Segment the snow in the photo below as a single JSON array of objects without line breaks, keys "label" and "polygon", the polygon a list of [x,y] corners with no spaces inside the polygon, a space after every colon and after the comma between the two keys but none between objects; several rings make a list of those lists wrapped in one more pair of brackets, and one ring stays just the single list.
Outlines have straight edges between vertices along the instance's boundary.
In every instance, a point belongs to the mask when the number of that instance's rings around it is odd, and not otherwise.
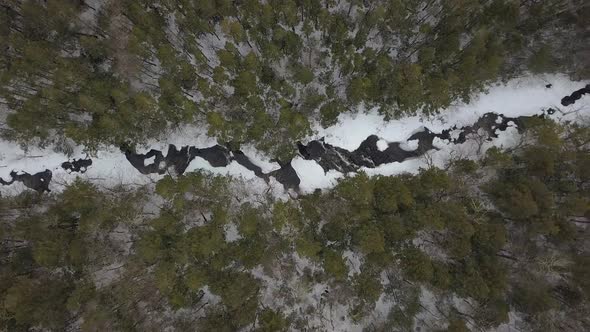
[{"label": "snow", "polygon": [[388,147],[389,145],[387,141],[382,139],[379,139],[376,144],[379,151],[385,151]]},{"label": "snow", "polygon": [[271,162],[269,157],[261,152],[251,145],[241,145],[240,149],[255,165],[261,168],[262,172],[266,173],[270,173],[272,171],[280,169],[280,165],[276,162]]},{"label": "snow", "polygon": [[[48,169],[52,171],[53,177],[50,186],[51,190],[60,190],[65,185],[73,182],[77,177],[98,182],[110,187],[122,184],[130,184],[143,185],[151,182],[154,178],[140,174],[126,159],[119,149],[112,147],[98,152],[86,173],[73,176],[61,168],[61,164],[71,158],[62,153],[55,152],[50,149],[42,149],[33,147],[26,151],[16,144],[0,140],[0,176],[5,180],[10,180],[10,171],[23,171],[32,174]],[[0,186],[0,194],[14,194],[21,191],[15,191],[16,184],[9,186]],[[74,150],[73,158],[84,158],[83,147],[79,147]]]},{"label": "snow", "polygon": [[[61,164],[66,161],[86,157],[86,148],[78,145],[73,151],[71,156],[52,150],[51,147],[43,149],[36,147],[29,147],[26,151],[16,143],[7,141],[0,141],[0,177],[7,181],[11,179],[10,172],[14,170],[19,172],[23,171],[32,174],[48,169],[52,172],[53,177],[49,189],[58,192],[77,178],[88,180],[100,186],[109,187],[124,185],[141,186],[156,182],[164,176],[156,174],[143,175],[131,165],[119,148],[112,146],[103,147],[92,157],[92,164],[85,173],[71,173],[61,168]],[[184,126],[148,142],[144,146],[137,149],[138,153],[145,153],[151,149],[161,150],[165,155],[168,150],[168,144],[174,144],[178,148],[187,145],[202,147],[209,147],[217,144],[216,140],[206,135],[207,127]],[[202,158],[196,157],[189,165],[186,172],[202,170],[216,174],[237,177],[248,182],[253,192],[262,193],[270,188],[275,195],[280,197],[285,196],[276,189],[283,188],[281,184],[271,180],[268,185],[263,179],[256,177],[254,173],[233,161],[225,168],[215,168]],[[280,168],[279,163],[270,162],[270,159],[246,144],[241,150],[266,173]],[[0,186],[0,195],[15,195],[26,189],[21,183],[15,183],[9,186]],[[145,159],[144,164],[149,164],[153,162],[155,157]]]},{"label": "snow", "polygon": [[205,170],[215,174],[228,176],[241,175],[245,179],[252,179],[256,177],[253,171],[248,170],[239,164],[235,161],[232,161],[228,166],[224,167],[218,167],[218,168],[211,166],[208,161],[197,156],[189,165],[186,170],[187,173],[196,171],[201,170]]},{"label": "snow", "polygon": [[292,166],[295,170],[301,181],[300,188],[303,192],[312,192],[316,189],[321,188],[327,188],[335,186],[339,178],[343,177],[343,173],[333,170],[325,172],[317,162],[312,160],[306,160],[300,157],[295,157],[291,163]]},{"label": "snow", "polygon": [[[381,137],[376,146],[381,150],[385,149],[389,142],[399,142],[402,149],[410,151],[417,149],[418,140],[405,141],[413,134],[427,128],[437,133],[454,125],[458,127],[472,124],[486,112],[497,112],[509,117],[538,114],[551,107],[558,111],[551,117],[559,121],[577,121],[590,115],[590,96],[586,95],[572,105],[566,107],[560,106],[560,99],[588,83],[572,81],[563,75],[528,76],[513,80],[504,85],[498,84],[489,87],[488,92],[474,97],[469,104],[460,103],[441,111],[439,116],[425,118],[418,116],[409,116],[387,122],[377,109],[359,109],[357,114],[344,113],[339,116],[339,123],[324,130],[318,123],[314,125],[314,136],[307,137],[307,141],[323,137],[326,143],[353,151],[371,134]],[[30,147],[26,151],[14,142],[0,141],[0,177],[9,181],[11,170],[24,171],[32,174],[48,169],[54,174],[49,189],[58,191],[78,177],[106,186],[113,186],[123,184],[140,186],[156,182],[162,175],[142,175],[129,163],[119,149],[113,146],[102,147],[92,158],[93,163],[84,174],[70,174],[60,167],[61,163],[71,159],[86,158],[85,146],[76,146],[70,155],[47,148]],[[479,140],[469,140],[461,145],[435,140],[434,145],[441,150],[430,152],[422,157],[362,170],[371,175],[393,175],[405,172],[416,173],[419,169],[430,165],[443,166],[449,159],[457,157],[476,159],[491,146],[511,147],[518,143],[519,136],[513,122],[508,122],[510,127],[490,143]],[[170,143],[179,148],[186,145],[208,147],[218,143],[215,139],[207,136],[207,126],[186,125],[171,131],[146,143],[142,150],[156,149],[166,153]],[[284,198],[287,194],[273,178],[268,184],[253,173],[234,161],[224,168],[214,168],[206,161],[198,157],[189,164],[187,171],[205,170],[216,174],[232,176],[247,181],[252,190],[261,193],[270,189],[272,193]],[[300,188],[303,193],[333,187],[344,174],[333,170],[325,172],[317,162],[295,157],[291,163],[301,180]],[[250,145],[244,145],[241,150],[266,173],[279,169],[279,165]],[[0,186],[0,194],[13,195],[23,190],[24,186],[16,183],[10,186]],[[544,88],[548,81],[554,85],[551,89]],[[453,131],[450,137],[456,137],[460,131]]]},{"label": "snow", "polygon": [[[379,114],[378,108],[356,110],[356,114],[349,112],[340,114],[336,125],[323,129],[319,123],[314,126],[315,134],[307,140],[319,137],[324,137],[326,143],[352,151],[359,147],[362,141],[370,135],[374,134],[387,141],[404,141],[413,134],[415,130],[424,126],[435,132],[439,132],[454,125],[458,127],[473,124],[479,117],[488,112],[501,113],[509,117],[538,114],[543,110],[552,107],[566,113],[577,110],[588,115],[590,107],[590,96],[586,95],[572,105],[565,107],[560,104],[561,98],[584,86],[587,82],[572,81],[566,75],[547,75],[545,76],[527,76],[509,81],[506,85],[496,84],[489,87],[487,93],[474,97],[470,104],[458,103],[448,108],[440,111],[440,115],[427,118],[418,115],[405,117],[387,122],[383,115]],[[573,114],[558,114],[556,118],[569,119],[574,118]],[[553,86],[550,90],[545,88],[546,82],[552,82]]]},{"label": "snow", "polygon": [[[400,142],[400,148],[406,151],[415,151],[418,147],[418,140],[406,140],[414,133],[428,128],[436,133],[455,125],[459,127],[472,124],[486,112],[496,112],[511,117],[537,114],[550,107],[560,110],[553,117],[559,121],[574,120],[580,115],[589,115],[590,99],[587,95],[569,107],[561,107],[559,100],[585,84],[571,81],[562,75],[520,77],[504,85],[495,85],[468,104],[460,103],[441,111],[441,115],[432,117],[410,116],[387,122],[376,107],[368,110],[361,108],[358,112],[341,114],[337,125],[324,129],[315,123],[314,133],[308,140],[324,137],[326,143],[353,151],[371,134],[381,137],[376,143],[378,151],[385,151],[391,142]],[[92,157],[93,163],[84,174],[71,174],[59,167],[63,161],[85,157],[85,148],[81,146],[75,148],[72,156],[46,149],[30,148],[27,152],[14,143],[0,141],[0,176],[8,181],[10,171],[34,173],[47,169],[53,171],[52,190],[59,190],[79,177],[107,186],[126,185],[146,185],[161,179],[163,175],[143,175],[132,166],[117,147],[105,147]],[[261,296],[264,304],[275,308],[285,306],[285,299],[274,293],[283,285],[293,291],[297,305],[285,309],[290,311],[301,310],[310,307],[315,309],[307,318],[313,330],[321,328],[336,331],[363,331],[363,323],[352,323],[348,314],[350,306],[339,303],[329,306],[325,304],[329,288],[327,283],[306,284],[297,276],[284,280],[266,275],[260,265],[250,272],[265,284]],[[490,142],[470,140],[462,144],[455,144],[436,138],[433,143],[439,150],[431,151],[425,156],[372,168],[362,168],[368,175],[393,175],[406,172],[415,173],[428,165],[443,166],[453,157],[476,159],[491,146],[512,147],[519,143],[519,135],[514,122],[510,122],[506,131],[498,132],[499,137]],[[268,184],[235,161],[222,168],[214,168],[204,159],[198,157],[189,164],[187,172],[203,170],[216,174],[239,178],[247,184],[249,190],[260,193],[270,188],[275,196],[286,197],[281,185],[272,178]],[[215,139],[207,137],[205,127],[185,126],[152,140],[138,151],[157,149],[165,154],[170,143],[179,148],[186,145],[208,147],[218,143]],[[325,172],[316,161],[295,157],[291,164],[301,180],[300,187],[302,192],[333,187],[344,174],[333,170]],[[436,294],[421,286],[420,301],[424,310],[417,317],[417,321],[426,326],[436,326]],[[205,45],[204,52],[212,66],[218,63],[216,49],[223,48],[226,41],[218,26],[215,26],[221,41],[208,34],[199,40]],[[240,148],[266,174],[281,167],[251,145],[245,145]],[[122,273],[119,263],[115,262],[93,273],[98,287],[105,287]],[[343,253],[350,277],[360,273],[363,261],[362,254],[347,250]],[[370,318],[383,320],[395,303],[382,293]],[[509,312],[509,322],[498,327],[498,331],[512,331],[514,326],[523,320],[514,312]],[[231,223],[224,227],[226,241],[231,242],[241,238],[235,224]],[[25,187],[18,182],[8,187],[0,186],[0,194],[20,193]],[[313,263],[294,254],[300,271],[303,267],[314,268]],[[221,300],[206,287],[204,300],[214,304]],[[341,1],[337,7],[331,7],[329,11],[346,11],[349,1]],[[171,17],[170,25],[175,28],[168,32],[170,38],[176,30],[175,18]],[[88,21],[96,19],[88,9],[83,15]],[[236,45],[244,55],[249,48],[243,43]],[[453,139],[459,138],[459,129],[449,133]],[[548,80],[554,86],[550,89],[544,88]],[[145,164],[153,163],[155,156],[145,160]],[[502,124],[502,116],[495,123]],[[356,6],[351,14],[356,16]],[[301,24],[296,30],[300,34]],[[284,76],[286,66],[282,66]]]},{"label": "snow", "polygon": [[441,315],[439,313],[437,306],[436,295],[431,291],[422,285],[420,288],[420,301],[422,310],[415,316],[415,324],[421,326],[425,326],[430,327],[431,330],[439,330],[431,327],[436,326],[440,319]]},{"label": "snow", "polygon": [[137,153],[145,153],[151,149],[160,150],[165,154],[168,149],[168,144],[173,144],[178,148],[189,145],[199,147],[201,148],[213,146],[218,144],[217,139],[207,136],[207,126],[201,126],[185,125],[176,129],[168,131],[159,137],[157,137],[147,142],[142,148],[137,149]]},{"label": "snow", "polygon": [[120,268],[125,264],[118,262],[115,262],[103,267],[99,270],[93,273],[93,279],[96,287],[99,289],[109,285],[115,280],[119,278],[121,274],[124,270]]},{"label": "snow", "polygon": [[[387,122],[377,108],[355,114],[349,112],[341,114],[336,125],[324,129],[318,124],[315,128],[315,135],[307,141],[323,136],[326,143],[353,151],[371,134],[375,134],[385,141],[399,141],[402,149],[410,151],[418,148],[418,140],[406,141],[408,137],[427,128],[434,132],[439,132],[455,125],[459,127],[473,124],[484,114],[490,112],[501,113],[509,117],[539,114],[550,107],[559,110],[552,118],[560,122],[571,121],[582,121],[590,116],[590,98],[587,94],[573,105],[564,108],[560,103],[561,99],[588,83],[572,81],[564,75],[550,75],[548,76],[528,76],[510,81],[505,85],[497,84],[490,87],[487,93],[474,97],[469,104],[460,103],[440,112],[439,116],[427,118],[412,116]],[[383,165],[373,168],[360,168],[369,175],[394,175],[402,173],[417,173],[419,169],[431,166],[444,167],[450,159],[458,157],[472,159],[477,159],[489,148],[493,146],[508,148],[518,145],[519,135],[514,122],[510,121],[506,131],[498,132],[499,137],[489,142],[481,142],[477,140],[469,140],[462,144],[453,144],[436,138],[432,144],[441,150],[430,151],[424,156]],[[314,188],[329,188],[330,183],[318,172],[308,172],[306,176],[306,192]],[[458,138],[460,130],[455,130],[450,133],[452,138]],[[544,88],[548,81],[553,83],[552,89]],[[317,175],[316,181],[310,178]],[[313,187],[308,186],[313,183]]]},{"label": "snow", "polygon": [[422,158],[416,158],[407,160],[401,163],[399,162],[395,162],[387,164],[384,164],[374,168],[361,167],[361,171],[365,172],[368,176],[382,175],[387,176],[405,173],[410,173],[414,174],[418,173],[420,167],[424,167],[426,164]]},{"label": "snow", "polygon": [[342,255],[346,264],[348,268],[348,275],[349,277],[353,277],[355,275],[360,273],[361,271],[360,267],[361,267],[363,259],[362,255],[358,252],[354,252],[350,250],[345,250]]},{"label": "snow", "polygon": [[153,164],[155,160],[155,156],[154,156],[144,159],[144,166],[146,165]]},{"label": "snow", "polygon": [[241,239],[242,237],[239,233],[237,226],[233,223],[228,223],[230,224],[225,225],[224,229],[225,233],[225,238],[226,242],[233,242]]},{"label": "snow", "polygon": [[401,142],[400,144],[400,148],[406,151],[415,151],[419,146],[419,140],[415,139],[416,140],[409,140],[405,142]]}]

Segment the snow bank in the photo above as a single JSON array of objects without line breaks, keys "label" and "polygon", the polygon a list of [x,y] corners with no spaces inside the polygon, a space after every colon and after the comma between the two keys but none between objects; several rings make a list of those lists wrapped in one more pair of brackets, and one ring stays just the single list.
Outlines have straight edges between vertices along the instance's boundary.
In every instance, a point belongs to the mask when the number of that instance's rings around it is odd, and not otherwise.
[{"label": "snow bank", "polygon": [[[53,175],[49,188],[53,191],[60,192],[67,185],[73,182],[78,178],[84,179],[105,187],[113,187],[119,185],[127,185],[140,186],[156,182],[164,176],[156,174],[143,175],[131,165],[119,148],[112,146],[104,147],[91,157],[92,163],[85,173],[70,173],[61,167],[62,163],[72,159],[82,159],[87,157],[85,146],[75,146],[71,156],[55,151],[52,147],[42,148],[32,146],[25,149],[13,142],[0,141],[0,177],[7,181],[11,179],[10,172],[14,170],[33,174],[49,169]],[[165,155],[168,150],[168,144],[175,144],[178,148],[188,145],[202,148],[217,145],[217,140],[208,136],[206,127],[184,126],[167,133],[161,137],[151,140],[144,145],[137,148],[138,153],[145,153],[151,149],[161,150]],[[226,167],[221,168],[212,166],[202,158],[196,157],[189,165],[186,172],[201,170],[208,171],[214,174],[237,177],[247,182],[250,189],[256,193],[262,193],[270,189],[279,198],[289,197],[282,194],[282,185],[272,180],[268,185],[264,180],[259,178],[251,171],[233,161]],[[249,145],[245,145],[241,149],[250,159],[266,173],[281,168],[278,164]],[[0,194],[12,196],[25,190],[25,186],[20,183],[16,182],[9,186],[0,186]],[[149,163],[151,159],[146,159],[145,163]]]},{"label": "snow bank", "polygon": [[[441,111],[440,115],[426,118],[411,116],[387,122],[377,109],[361,110],[358,114],[344,113],[339,116],[339,123],[323,130],[319,124],[314,125],[315,134],[306,140],[311,140],[323,137],[327,143],[350,150],[356,149],[369,135],[376,134],[382,139],[376,143],[380,150],[386,148],[387,142],[400,142],[401,149],[412,150],[417,148],[417,140],[406,141],[412,134],[426,127],[436,133],[455,125],[459,127],[472,124],[486,112],[501,113],[510,117],[538,114],[551,107],[559,111],[551,116],[558,121],[574,121],[590,116],[590,95],[585,95],[573,105],[565,107],[560,104],[561,99],[583,86],[588,82],[575,82],[563,75],[529,76],[513,80],[504,85],[498,84],[489,87],[487,93],[475,96],[469,104],[460,103]],[[92,157],[93,163],[84,174],[71,175],[60,167],[69,157],[50,148],[31,147],[26,151],[13,142],[0,141],[0,177],[9,181],[11,170],[24,171],[32,174],[48,169],[54,174],[49,188],[56,192],[79,177],[107,186],[124,184],[143,185],[155,182],[163,176],[157,175],[143,175],[133,167],[117,147],[105,147]],[[422,167],[429,165],[442,166],[452,156],[460,156],[473,159],[492,145],[508,147],[514,145],[518,138],[516,128],[510,127],[492,142],[484,142],[480,145],[469,140],[463,144],[451,144],[436,139],[434,143],[440,150],[430,152],[424,157],[383,165],[371,169],[367,168],[361,169],[370,175],[391,175],[407,172],[415,173]],[[166,153],[169,143],[180,147],[185,146],[208,147],[217,144],[216,139],[206,136],[207,128],[186,125],[147,143],[140,152],[156,149]],[[304,192],[333,187],[344,174],[337,171],[324,172],[317,162],[295,157],[291,163],[301,180],[300,188]],[[268,190],[270,185],[235,161],[226,167],[214,168],[206,161],[198,157],[190,163],[187,171],[204,170],[217,174],[239,177],[250,183],[251,191],[262,192]],[[241,150],[266,173],[281,168],[250,145],[244,145]],[[10,186],[0,186],[0,194],[11,195],[22,191],[23,186],[16,183]],[[79,146],[74,149],[71,159],[86,158],[85,147]],[[271,178],[270,187],[273,193],[285,192],[276,188],[279,184]],[[553,88],[545,87],[550,82]]]},{"label": "snow bank", "polygon": [[319,188],[327,188],[335,186],[339,178],[343,177],[343,173],[333,170],[325,172],[317,162],[312,160],[306,160],[300,157],[295,157],[290,164],[292,165],[300,179],[300,189],[305,192],[311,192]]},{"label": "snow bank", "polygon": [[[351,150],[355,150],[365,138],[372,134],[376,135],[387,141],[404,141],[418,129],[424,126],[437,133],[454,125],[459,127],[472,124],[484,114],[488,112],[500,113],[510,117],[514,117],[538,114],[543,110],[550,108],[558,109],[565,113],[577,110],[588,115],[590,107],[590,96],[586,95],[574,104],[566,107],[561,106],[560,102],[563,97],[584,86],[587,82],[574,82],[564,75],[548,75],[546,76],[528,76],[512,80],[505,84],[496,84],[488,88],[487,92],[474,97],[470,103],[459,103],[439,112],[439,115],[426,118],[422,116],[411,116],[386,122],[377,108],[366,110],[360,109],[356,114],[349,112],[340,114],[336,125],[324,129],[318,123],[314,127],[314,135],[307,140],[312,140],[318,137],[325,137],[325,143]],[[558,112],[553,117],[559,119],[572,119],[576,116],[572,113],[565,115]],[[552,83],[552,88],[545,88],[547,83]]]},{"label": "snow bank", "polygon": [[[564,75],[550,75],[546,76],[529,76],[512,80],[505,84],[497,84],[490,87],[486,93],[474,97],[470,103],[460,103],[441,111],[439,115],[427,118],[416,116],[411,116],[387,122],[376,108],[356,114],[350,112],[341,114],[336,125],[324,129],[318,124],[314,127],[315,134],[307,139],[308,141],[323,137],[326,143],[353,151],[370,135],[374,134],[380,137],[383,142],[399,142],[402,149],[410,151],[417,149],[418,140],[406,141],[411,135],[426,128],[434,132],[440,132],[455,125],[459,127],[473,124],[484,114],[490,112],[500,113],[512,117],[540,114],[545,110],[552,108],[559,111],[550,117],[560,122],[569,121],[582,121],[590,117],[590,95],[585,95],[573,105],[565,107],[559,102],[564,97],[588,83],[572,81]],[[402,173],[417,173],[420,169],[430,165],[442,167],[452,158],[457,157],[476,159],[491,146],[508,148],[518,144],[519,135],[512,121],[506,131],[498,132],[499,137],[489,142],[480,143],[471,139],[462,144],[452,144],[438,139],[434,139],[434,146],[440,149],[431,151],[422,157],[381,165],[375,168],[360,168],[369,175],[394,175]],[[323,174],[314,166],[310,166],[300,172],[305,174],[305,183],[301,189],[306,192],[316,189],[330,188],[334,182],[325,178],[335,178],[329,174]],[[459,132],[451,132],[451,137],[458,138]],[[548,83],[552,83],[552,88],[545,88]]]}]

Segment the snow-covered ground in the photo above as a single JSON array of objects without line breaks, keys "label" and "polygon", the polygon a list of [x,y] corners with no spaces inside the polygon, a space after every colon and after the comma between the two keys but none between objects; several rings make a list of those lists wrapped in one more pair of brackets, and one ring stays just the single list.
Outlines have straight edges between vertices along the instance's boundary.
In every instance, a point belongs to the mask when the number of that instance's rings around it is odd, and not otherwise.
[{"label": "snow-covered ground", "polygon": [[[471,103],[457,103],[445,110],[441,110],[440,115],[429,118],[422,116],[411,116],[386,122],[378,109],[361,110],[355,114],[349,113],[344,113],[339,116],[339,123],[324,130],[318,123],[315,128],[316,135],[309,140],[325,136],[325,142],[337,146],[350,150],[356,149],[365,138],[372,134],[376,135],[387,141],[404,141],[416,130],[423,126],[428,127],[431,131],[439,132],[455,125],[459,127],[472,124],[485,113],[490,112],[500,113],[510,117],[538,114],[543,110],[551,107],[567,112],[579,109],[584,111],[588,115],[590,104],[590,96],[586,95],[573,105],[566,107],[561,106],[560,102],[563,97],[569,95],[574,91],[584,87],[588,82],[573,81],[563,75],[549,75],[545,76],[526,76],[518,79],[514,79],[505,84],[498,83],[489,87],[487,92],[473,97]],[[551,89],[544,86],[548,83],[552,84]],[[564,117],[556,113],[555,118]]]},{"label": "snow-covered ground", "polygon": [[[91,156],[92,164],[85,173],[70,173],[61,167],[62,163],[71,159],[86,158],[85,146],[76,146],[70,158],[64,153],[54,151],[51,147],[43,149],[36,147],[29,147],[25,150],[15,143],[6,141],[0,141],[0,177],[7,181],[11,179],[10,172],[13,170],[26,172],[32,174],[49,169],[53,176],[49,188],[53,191],[59,191],[77,178],[88,180],[105,187],[111,187],[119,185],[132,185],[140,186],[156,182],[164,176],[156,174],[143,175],[131,165],[119,148],[112,146],[101,149],[96,154]],[[138,153],[144,153],[151,149],[161,150],[165,155],[169,144],[175,144],[178,148],[187,145],[193,145],[199,147],[208,147],[218,144],[216,140],[206,135],[207,128],[186,127],[177,130],[164,138],[155,139],[138,149]],[[226,167],[220,168],[213,167],[204,159],[197,157],[191,163],[186,171],[205,170],[216,174],[240,177],[247,182],[252,190],[258,192],[265,192],[269,187],[264,180],[259,178],[251,171],[243,167],[234,161]],[[242,151],[251,158],[253,162],[266,173],[281,167],[276,163],[270,162],[269,158],[260,153],[250,146],[243,146]],[[26,188],[17,182],[9,186],[0,186],[0,195],[16,195]],[[274,192],[283,186],[271,180],[271,185]],[[147,164],[153,160],[146,160]]]},{"label": "snow-covered ground", "polygon": [[[586,95],[572,106],[562,107],[559,100],[588,83],[572,81],[564,75],[528,76],[512,80],[505,84],[497,84],[489,87],[487,92],[473,97],[471,103],[458,103],[447,109],[441,110],[440,115],[431,117],[411,116],[386,122],[378,109],[360,110],[355,114],[349,113],[340,114],[338,124],[325,129],[318,124],[314,128],[314,134],[308,137],[307,141],[324,137],[327,143],[350,150],[356,149],[367,136],[374,134],[382,138],[377,144],[379,149],[385,148],[387,142],[402,141],[401,148],[408,150],[416,149],[417,141],[405,141],[414,133],[426,127],[435,132],[439,132],[454,125],[461,126],[473,124],[479,117],[488,112],[500,113],[512,117],[537,114],[551,107],[559,111],[551,116],[558,121],[586,121],[590,116],[590,96]],[[105,148],[92,157],[93,165],[83,174],[69,174],[59,166],[70,158],[50,148],[42,149],[33,146],[26,151],[12,142],[0,141],[0,178],[10,180],[10,170],[23,171],[33,174],[48,169],[53,172],[50,190],[58,191],[78,176],[105,186],[112,186],[121,184],[142,185],[157,181],[162,175],[143,175],[133,167],[116,147]],[[452,156],[475,158],[492,145],[508,147],[517,141],[518,134],[515,128],[509,128],[493,141],[484,143],[481,147],[474,140],[461,144],[452,144],[436,139],[434,143],[440,150],[429,153],[427,158],[423,157],[363,170],[370,175],[390,175],[405,172],[416,172],[427,164],[442,165]],[[297,157],[291,163],[301,180],[300,188],[304,192],[333,187],[344,174],[337,171],[325,172],[316,162]],[[174,144],[178,147],[189,145],[203,148],[217,144],[216,140],[206,136],[206,128],[185,127],[146,144],[145,151],[154,148],[166,153],[168,144]],[[234,162],[224,168],[214,168],[206,161],[198,157],[188,166],[187,172],[199,169],[242,178],[251,183],[251,189],[262,192],[268,188],[265,181],[255,176],[253,172]],[[266,173],[278,169],[279,165],[250,146],[243,146],[242,151]],[[13,195],[24,189],[19,183],[8,186],[0,186],[0,195]],[[84,146],[77,146],[71,158],[85,158]],[[271,181],[273,192],[279,192],[280,184]],[[545,88],[550,83],[553,87]]]},{"label": "snow-covered ground", "polygon": [[[385,142],[402,142],[401,148],[407,150],[417,149],[417,141],[406,141],[411,135],[425,127],[434,132],[440,132],[455,125],[459,127],[473,124],[485,113],[492,112],[512,117],[540,114],[549,107],[559,111],[550,117],[558,121],[590,121],[590,95],[585,95],[573,105],[565,107],[560,104],[561,99],[576,90],[584,87],[588,82],[571,81],[566,75],[547,75],[543,76],[527,76],[512,80],[505,84],[498,83],[488,87],[487,92],[473,97],[470,103],[458,103],[432,117],[412,116],[386,122],[378,109],[361,110],[355,114],[349,112],[341,114],[337,125],[324,129],[318,123],[314,129],[315,134],[309,137],[308,141],[323,137],[326,143],[353,151],[370,135],[374,134],[382,138],[377,143],[379,149],[383,148]],[[490,142],[486,142],[480,147],[477,141],[469,140],[463,144],[452,144],[435,138],[434,145],[441,150],[429,152],[427,156],[383,165],[375,168],[362,168],[368,175],[392,175],[406,172],[413,173],[430,164],[442,166],[452,157],[477,158],[491,146],[507,147],[514,146],[518,141],[519,135],[515,127],[509,127],[506,131],[498,133],[499,137]],[[307,192],[320,188],[328,188],[324,186],[345,175],[336,171],[330,171],[321,178],[316,161],[293,164],[298,174],[306,174],[301,179],[300,189]],[[552,84],[552,88],[546,88],[546,84]]]}]

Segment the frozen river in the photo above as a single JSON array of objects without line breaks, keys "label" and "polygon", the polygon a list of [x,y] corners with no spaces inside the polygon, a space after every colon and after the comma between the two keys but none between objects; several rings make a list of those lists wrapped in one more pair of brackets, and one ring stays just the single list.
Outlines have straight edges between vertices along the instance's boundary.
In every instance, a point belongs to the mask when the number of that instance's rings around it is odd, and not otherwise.
[{"label": "frozen river", "polygon": [[103,148],[90,157],[83,146],[76,146],[71,156],[56,152],[50,147],[42,149],[34,147],[25,151],[17,144],[10,142],[0,142],[0,193],[7,195],[16,194],[27,188],[39,191],[58,191],[79,176],[102,186],[127,185],[144,185],[157,180],[167,174],[179,174],[200,170],[239,177],[252,182],[254,188],[272,187],[276,190],[308,192],[333,186],[339,178],[362,170],[370,175],[390,175],[405,172],[416,172],[428,162],[438,166],[444,165],[452,155],[477,160],[490,146],[509,147],[517,142],[524,118],[536,116],[549,117],[557,121],[587,121],[590,116],[590,99],[588,82],[577,82],[560,75],[537,77],[525,77],[488,87],[487,92],[474,97],[470,103],[459,103],[441,111],[439,115],[430,117],[411,116],[386,122],[378,109],[360,110],[355,114],[341,114],[337,124],[325,129],[317,125],[312,136],[294,146],[298,155],[290,161],[271,160],[248,145],[239,150],[231,150],[206,136],[206,128],[187,127],[171,133],[165,141],[155,140],[146,144],[144,150],[134,150],[111,146]]}]

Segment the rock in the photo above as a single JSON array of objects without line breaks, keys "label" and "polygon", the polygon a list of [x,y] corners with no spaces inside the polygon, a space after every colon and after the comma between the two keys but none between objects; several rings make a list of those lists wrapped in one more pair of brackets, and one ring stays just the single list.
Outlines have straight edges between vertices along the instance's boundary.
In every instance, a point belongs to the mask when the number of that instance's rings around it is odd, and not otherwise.
[{"label": "rock", "polygon": [[583,88],[575,91],[569,96],[562,97],[561,104],[564,106],[568,106],[573,104],[578,100],[585,94],[590,92],[590,83]]},{"label": "rock", "polygon": [[74,172],[85,173],[88,168],[88,167],[92,165],[92,160],[88,158],[86,159],[73,159],[65,162],[61,164],[61,167],[65,170],[71,172],[69,173]]},{"label": "rock", "polygon": [[15,171],[10,171],[11,181],[7,182],[0,178],[0,184],[5,185],[10,185],[15,182],[21,182],[27,187],[41,193],[44,192],[50,192],[49,185],[51,181],[52,177],[52,172],[47,169],[45,171],[39,172],[32,175],[26,172],[22,172],[22,174],[20,174]]}]

